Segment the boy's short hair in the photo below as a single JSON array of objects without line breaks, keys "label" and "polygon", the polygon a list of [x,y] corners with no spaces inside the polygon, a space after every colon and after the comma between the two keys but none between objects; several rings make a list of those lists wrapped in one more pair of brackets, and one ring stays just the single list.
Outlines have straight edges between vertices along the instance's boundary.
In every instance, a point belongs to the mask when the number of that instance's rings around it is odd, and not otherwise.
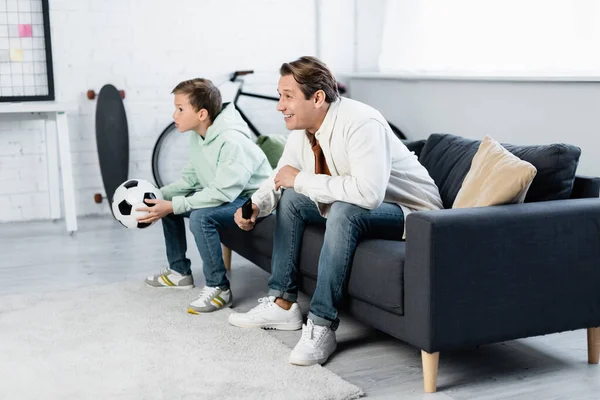
[{"label": "boy's short hair", "polygon": [[292,75],[299,85],[307,101],[311,96],[319,90],[324,90],[326,97],[325,102],[331,103],[339,98],[337,83],[332,73],[326,65],[322,61],[315,57],[309,56],[305,56],[288,63],[283,63],[280,68],[280,76]]},{"label": "boy's short hair", "polygon": [[172,94],[184,94],[188,96],[190,104],[193,106],[196,112],[200,111],[202,109],[206,109],[211,120],[213,122],[222,109],[222,98],[219,89],[213,84],[211,80],[203,78],[195,78],[190,80],[182,81],[173,89]]}]

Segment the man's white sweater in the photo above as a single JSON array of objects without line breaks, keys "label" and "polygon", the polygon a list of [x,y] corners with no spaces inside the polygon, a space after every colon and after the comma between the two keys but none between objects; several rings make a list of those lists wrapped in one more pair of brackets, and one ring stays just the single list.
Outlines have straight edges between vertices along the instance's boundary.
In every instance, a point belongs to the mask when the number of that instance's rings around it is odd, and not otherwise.
[{"label": "man's white sweater", "polygon": [[371,210],[380,206],[382,202],[395,203],[401,207],[406,217],[411,211],[424,210],[435,210],[443,207],[438,189],[433,180],[414,154],[396,137],[383,117],[377,110],[365,104],[346,98],[342,98],[331,105],[322,124],[315,134],[326,160],[331,176],[315,173],[315,156],[304,130],[296,130],[291,132],[285,146],[284,151],[271,178],[267,179],[253,195],[252,200],[260,209],[259,218],[268,215],[275,209],[282,193],[281,189],[276,191],[273,179],[281,167],[289,165],[300,170],[295,180],[293,189],[297,192],[305,195],[315,202],[322,216],[327,217],[330,206],[333,202],[340,201],[350,203]]}]

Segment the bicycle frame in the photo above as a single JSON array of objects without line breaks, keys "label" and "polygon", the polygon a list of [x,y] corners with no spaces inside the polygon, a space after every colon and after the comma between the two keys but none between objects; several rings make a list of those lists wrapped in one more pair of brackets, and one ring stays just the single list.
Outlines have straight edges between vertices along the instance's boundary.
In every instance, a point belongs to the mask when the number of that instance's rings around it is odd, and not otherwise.
[{"label": "bicycle frame", "polygon": [[248,125],[250,129],[257,137],[262,135],[255,126],[244,113],[241,108],[236,105],[240,96],[245,96],[249,97],[262,99],[275,101],[279,102],[279,98],[274,96],[269,96],[246,92],[243,91],[243,80],[237,80],[237,76],[251,73],[254,71],[244,71],[244,73],[235,72],[230,80],[232,82],[238,82],[239,84],[236,94],[234,98],[233,103],[240,114],[242,118]]}]

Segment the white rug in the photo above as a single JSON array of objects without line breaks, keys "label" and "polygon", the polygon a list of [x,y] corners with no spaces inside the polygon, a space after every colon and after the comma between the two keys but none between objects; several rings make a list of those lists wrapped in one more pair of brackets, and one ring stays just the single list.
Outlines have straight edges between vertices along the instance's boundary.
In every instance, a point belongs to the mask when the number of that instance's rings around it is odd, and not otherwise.
[{"label": "white rug", "polygon": [[266,332],[236,328],[226,323],[230,310],[198,316],[186,314],[186,306],[197,292],[153,290],[142,285],[127,283],[81,289],[59,293],[10,296],[0,297],[0,399],[276,399],[354,399],[362,395],[362,391],[321,366],[303,367],[292,366],[287,361],[290,349]]}]

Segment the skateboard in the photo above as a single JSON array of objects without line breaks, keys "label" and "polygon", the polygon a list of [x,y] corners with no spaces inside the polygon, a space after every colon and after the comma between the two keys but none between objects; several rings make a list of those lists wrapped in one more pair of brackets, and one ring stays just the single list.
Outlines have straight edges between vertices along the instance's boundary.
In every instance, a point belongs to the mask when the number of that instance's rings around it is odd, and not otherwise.
[{"label": "skateboard", "polygon": [[103,86],[98,94],[91,90],[86,93],[89,100],[97,99],[95,121],[96,139],[99,163],[106,196],[98,193],[94,195],[95,202],[100,203],[105,198],[107,199],[112,213],[111,205],[114,193],[118,186],[128,179],[129,153],[129,143],[127,119],[123,102],[125,95],[124,90],[117,90],[111,83]]}]

